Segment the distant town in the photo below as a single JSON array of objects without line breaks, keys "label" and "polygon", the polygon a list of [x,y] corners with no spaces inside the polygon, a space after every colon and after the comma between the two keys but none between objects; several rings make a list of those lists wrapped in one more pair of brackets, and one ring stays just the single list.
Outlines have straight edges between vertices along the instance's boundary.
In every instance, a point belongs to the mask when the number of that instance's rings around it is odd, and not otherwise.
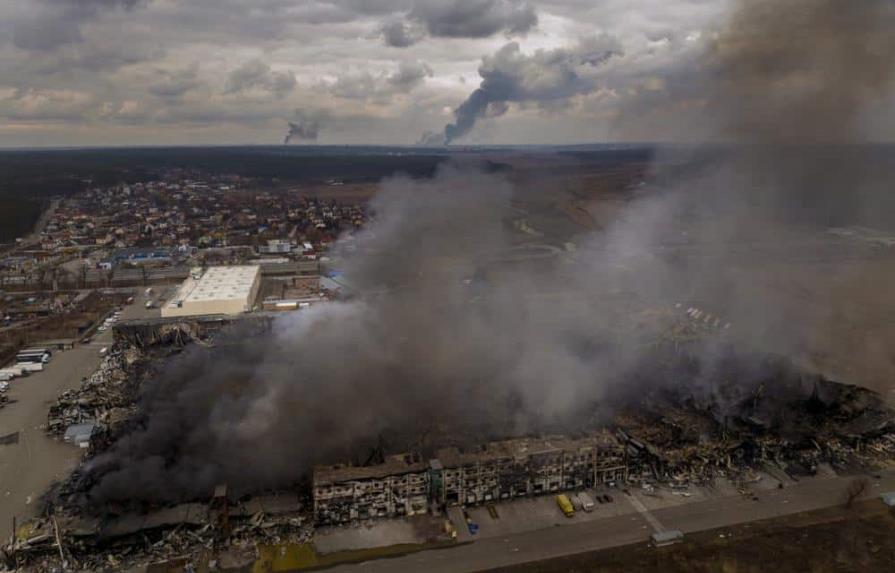
[{"label": "distant town", "polygon": [[[243,296],[241,309],[291,310],[334,294],[336,283],[321,286],[318,275],[327,248],[341,235],[361,228],[367,217],[363,203],[321,199],[301,189],[259,190],[252,180],[236,175],[188,177],[173,173],[152,181],[89,188],[71,196],[52,200],[33,234],[19,239],[0,256],[0,362],[5,362],[23,347],[49,339],[75,341],[102,325],[98,322],[118,304],[128,299],[134,288],[187,281],[182,290],[200,280],[203,267],[226,265],[249,266],[277,278],[261,287],[260,277]],[[144,308],[165,315],[165,299],[146,300]],[[171,301],[172,313],[184,315],[183,301]],[[326,186],[342,186],[342,181],[328,180]]]}]

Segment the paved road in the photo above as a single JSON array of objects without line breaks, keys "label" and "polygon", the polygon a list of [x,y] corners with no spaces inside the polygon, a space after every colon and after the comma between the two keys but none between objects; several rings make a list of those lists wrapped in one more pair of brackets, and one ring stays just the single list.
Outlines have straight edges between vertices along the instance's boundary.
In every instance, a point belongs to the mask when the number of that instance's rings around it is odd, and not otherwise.
[{"label": "paved road", "polygon": [[[621,516],[549,528],[542,530],[486,539],[448,549],[426,551],[402,557],[342,566],[331,570],[341,573],[373,572],[396,573],[424,571],[428,573],[470,572],[546,559],[640,542],[646,542],[653,530],[646,518],[632,507],[632,512]],[[841,503],[844,490],[849,482],[848,478],[817,478],[782,489],[759,493],[759,502],[736,496],[655,510],[651,512],[665,527],[682,530],[687,533],[832,506]],[[871,496],[881,492],[895,490],[895,471],[884,473],[871,489]],[[625,496],[616,496],[618,502],[631,503]]]}]

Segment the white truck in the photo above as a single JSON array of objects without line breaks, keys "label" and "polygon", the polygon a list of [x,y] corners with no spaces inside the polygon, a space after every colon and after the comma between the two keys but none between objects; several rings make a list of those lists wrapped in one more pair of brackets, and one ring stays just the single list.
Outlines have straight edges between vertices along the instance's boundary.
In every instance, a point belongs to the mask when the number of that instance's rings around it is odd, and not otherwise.
[{"label": "white truck", "polygon": [[577,497],[584,512],[592,512],[595,506],[594,501],[586,492],[582,492],[577,495]]}]

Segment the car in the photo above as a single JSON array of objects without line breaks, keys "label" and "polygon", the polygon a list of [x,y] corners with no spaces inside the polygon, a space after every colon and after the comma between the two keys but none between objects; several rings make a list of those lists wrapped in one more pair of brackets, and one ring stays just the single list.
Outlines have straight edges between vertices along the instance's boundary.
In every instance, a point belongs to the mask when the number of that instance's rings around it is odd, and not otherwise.
[{"label": "car", "polygon": [[0,393],[4,393],[8,391],[9,387],[9,383],[5,381],[1,381],[3,382],[0,382]]},{"label": "car", "polygon": [[82,341],[81,340],[82,344],[90,344],[92,340],[90,337],[85,337]]},{"label": "car", "polygon": [[608,494],[604,494],[603,497],[604,501],[608,503],[612,503],[613,502],[613,498],[609,495]]},{"label": "car", "polygon": [[104,332],[107,330],[107,326],[103,325],[100,325],[97,330],[100,332]]}]

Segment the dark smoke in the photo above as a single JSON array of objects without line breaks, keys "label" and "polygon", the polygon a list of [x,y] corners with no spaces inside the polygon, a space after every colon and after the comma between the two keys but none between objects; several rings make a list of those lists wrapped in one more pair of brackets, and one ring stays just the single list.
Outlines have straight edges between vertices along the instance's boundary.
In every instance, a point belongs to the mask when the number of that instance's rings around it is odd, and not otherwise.
[{"label": "dark smoke", "polygon": [[288,123],[290,129],[284,139],[284,145],[288,145],[291,141],[317,141],[321,127],[319,120],[308,116],[299,115],[297,119]]},{"label": "dark smoke", "polygon": [[895,75],[895,3],[884,0],[845,2],[834,0],[743,0],[697,61],[684,63],[665,84],[674,87],[664,102],[653,96],[626,109],[621,125],[635,125],[655,109],[663,108],[673,115],[690,113],[692,126],[686,123],[670,139],[689,141],[688,129],[702,129],[708,142],[692,151],[695,156],[713,158],[687,177],[674,176],[659,166],[653,176],[667,186],[652,202],[656,223],[640,230],[651,237],[645,241],[675,255],[677,283],[692,299],[710,305],[737,325],[737,336],[761,348],[795,357],[835,377],[854,377],[849,381],[875,386],[895,374],[895,357],[879,347],[880,332],[866,319],[855,329],[856,305],[880,278],[880,253],[862,251],[854,244],[849,252],[830,235],[835,228],[867,227],[895,233],[895,199],[891,190],[895,169],[891,147],[872,145],[879,133],[871,134],[872,114],[891,105]]},{"label": "dark smoke", "polygon": [[509,435],[563,422],[569,414],[596,415],[594,404],[612,384],[621,383],[645,346],[635,335],[620,337],[609,301],[600,293],[600,270],[589,264],[570,271],[561,262],[535,261],[533,268],[490,273],[514,253],[505,222],[512,213],[512,187],[500,177],[446,167],[429,183],[398,179],[387,181],[371,205],[378,218],[353,242],[360,250],[341,257],[346,282],[368,296],[352,302],[334,303],[277,319],[270,335],[238,335],[213,351],[196,346],[175,360],[149,387],[141,405],[142,426],[119,441],[109,453],[96,460],[92,472],[101,478],[92,495],[94,500],[169,500],[205,494],[220,481],[237,490],[288,486],[305,473],[311,463],[325,459],[349,459],[353,448],[382,434],[397,437],[393,448],[406,444],[409,436],[424,436],[442,429],[456,436]]},{"label": "dark smoke", "polygon": [[742,3],[722,35],[710,47],[713,68],[714,98],[721,114],[720,130],[735,141],[751,143],[830,144],[860,143],[865,140],[859,125],[860,115],[869,105],[889,92],[895,72],[895,4],[889,0],[863,0],[859,2],[844,2],[837,0],[755,0]]},{"label": "dark smoke", "polygon": [[622,53],[621,45],[615,37],[606,34],[584,41],[572,49],[539,50],[531,55],[522,54],[518,43],[514,42],[508,44],[489,57],[484,58],[479,70],[482,82],[454,112],[455,122],[444,127],[444,134],[427,134],[419,141],[422,145],[449,144],[470,132],[478,120],[490,116],[503,115],[509,103],[533,102],[543,104],[565,100],[575,95],[593,91],[597,85],[596,71],[609,59]]},{"label": "dark smoke", "polygon": [[[742,1],[728,26],[703,55],[704,115],[713,122],[712,140],[736,144],[722,149],[699,149],[682,177],[677,154],[673,172],[657,166],[652,180],[605,231],[578,238],[575,256],[510,266],[503,263],[516,251],[506,223],[515,215],[512,186],[501,177],[450,166],[426,183],[397,178],[384,183],[372,206],[377,218],[337,256],[347,282],[363,295],[354,301],[329,304],[276,319],[270,335],[245,334],[225,340],[214,350],[193,346],[150,383],[141,403],[140,425],[91,465],[93,502],[171,500],[206,495],[215,484],[226,481],[235,491],[289,486],[319,460],[349,459],[358,446],[386,434],[398,448],[415,440],[423,447],[440,431],[456,437],[515,434],[608,419],[618,393],[635,393],[661,376],[649,348],[660,336],[641,319],[678,302],[699,305],[734,326],[695,350],[707,365],[719,360],[727,343],[794,356],[846,342],[836,329],[849,293],[837,290],[873,270],[828,250],[829,225],[874,224],[895,228],[888,185],[893,181],[890,150],[867,149],[861,116],[889,91],[893,69],[891,1]],[[466,133],[493,103],[559,100],[593,85],[579,70],[591,65],[580,51],[557,50],[524,57],[512,44],[483,64],[483,84],[458,111],[457,122],[444,132],[446,141]],[[662,381],[711,393],[718,378],[708,374]],[[884,351],[865,356],[875,366],[895,373],[892,357]],[[799,264],[826,261],[814,277]],[[803,304],[808,289],[817,289],[819,303]]]}]

